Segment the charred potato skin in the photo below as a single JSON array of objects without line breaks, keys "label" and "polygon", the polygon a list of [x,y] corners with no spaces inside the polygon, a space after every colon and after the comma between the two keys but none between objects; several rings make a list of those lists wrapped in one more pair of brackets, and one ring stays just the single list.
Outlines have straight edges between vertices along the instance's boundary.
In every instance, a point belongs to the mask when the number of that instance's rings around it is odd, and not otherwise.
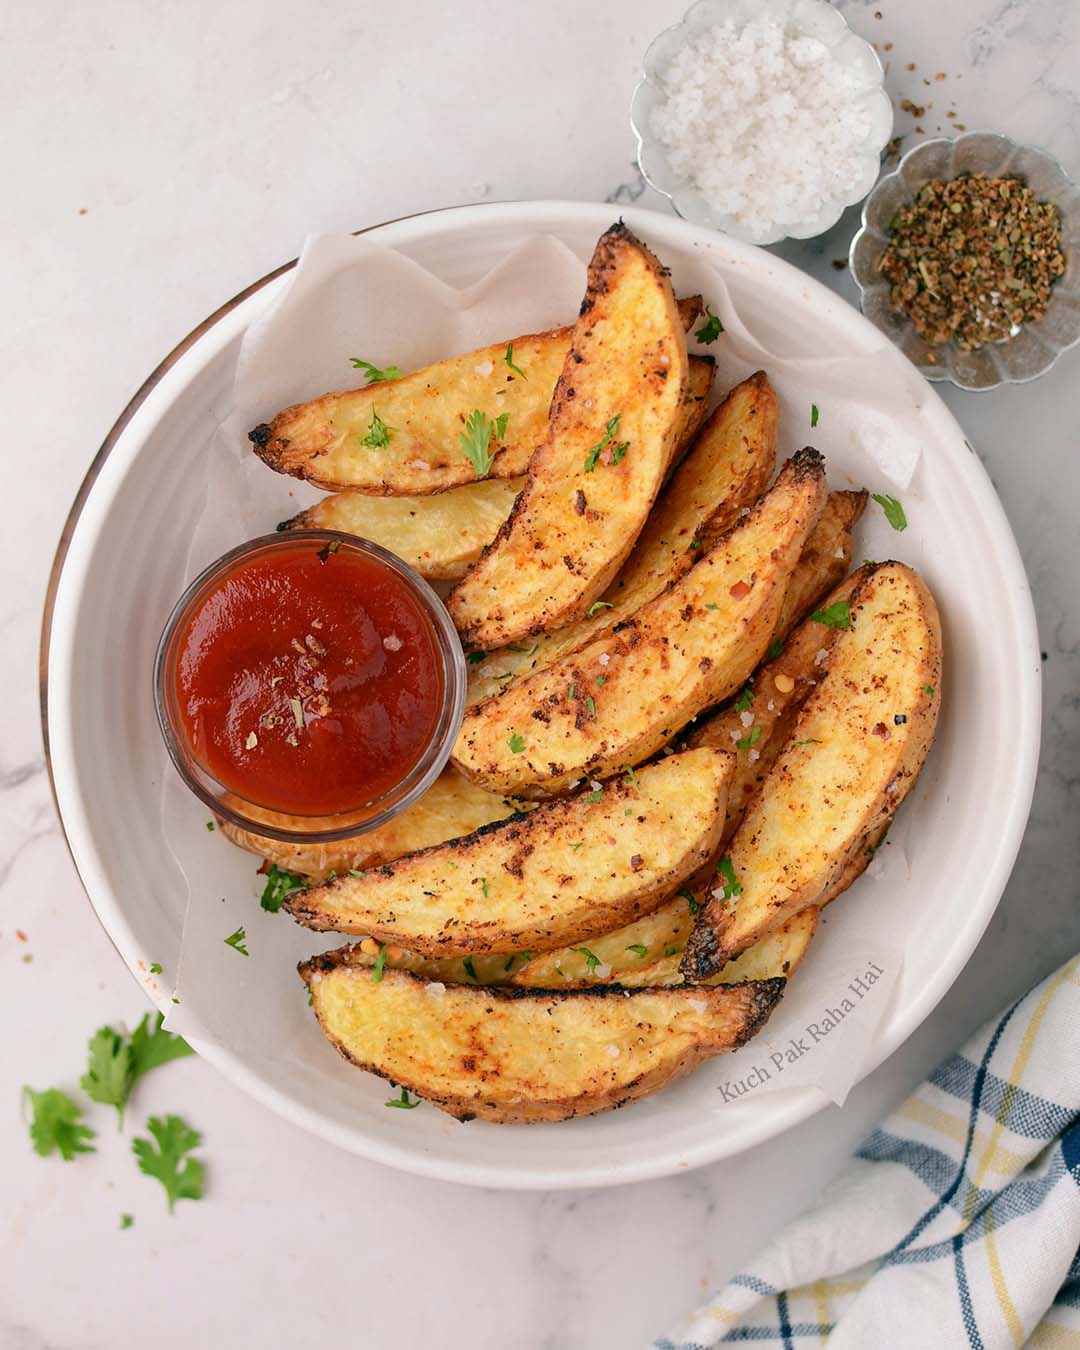
[{"label": "charred potato skin", "polygon": [[[578,621],[614,578],[644,525],[675,454],[684,422],[690,371],[685,340],[667,273],[652,253],[620,222],[602,235],[589,266],[588,287],[571,346],[551,402],[548,436],[530,460],[526,484],[496,537],[447,598],[447,608],[466,647],[487,650]],[[613,453],[621,436],[631,449],[624,456]],[[599,460],[590,457],[606,445],[611,446]]]},{"label": "charred potato skin", "polygon": [[[688,981],[706,980],[756,940],[806,906],[823,903],[855,880],[869,860],[875,844],[917,779],[934,740],[941,701],[941,628],[935,600],[917,573],[894,560],[875,566],[852,594],[853,630],[839,634],[826,661],[825,677],[802,707],[794,732],[732,839],[729,852],[738,877],[740,846],[749,854],[752,876],[772,875],[779,863],[766,855],[754,866],[755,851],[769,824],[767,809],[774,795],[781,801],[796,782],[809,786],[811,775],[789,760],[800,740],[830,720],[842,727],[860,693],[866,700],[866,717],[891,679],[899,688],[890,726],[883,715],[873,728],[859,727],[861,762],[856,768],[844,765],[848,772],[864,771],[871,785],[882,780],[880,788],[859,792],[857,783],[847,782],[843,797],[858,794],[863,803],[847,849],[832,837],[838,827],[833,820],[825,833],[816,808],[792,798],[787,805],[788,837],[801,841],[802,854],[789,855],[783,866],[784,884],[776,883],[777,898],[768,899],[770,882],[763,880],[764,893],[751,904],[744,890],[734,907],[714,898],[699,915],[680,964]],[[876,634],[859,627],[860,606],[871,616],[878,599],[893,620],[891,652],[870,654]],[[881,737],[879,758],[868,765],[872,737]],[[899,733],[896,751],[885,749],[894,733]],[[816,851],[824,855],[816,866],[811,863]],[[916,648],[904,650],[909,635]]]},{"label": "charred potato skin", "polygon": [[[480,828],[470,835],[422,850],[367,872],[363,877],[340,877],[320,887],[292,892],[282,906],[297,921],[312,929],[365,935],[432,958],[547,950],[621,925],[654,907],[715,850],[722,822],[733,758],[707,747],[641,770],[635,781],[609,785],[600,801],[564,799]],[[589,841],[588,852],[568,852],[580,839]],[[626,811],[640,812],[632,822],[624,819]],[[626,864],[627,850],[639,849]]]},{"label": "charred potato skin", "polygon": [[[422,1081],[407,1061],[408,1046],[402,1047],[397,1064],[351,1045],[331,1024],[318,989],[319,976],[332,978],[350,964],[348,949],[317,956],[297,968],[312,993],[313,1006],[325,1036],[348,1062],[414,1093],[462,1122],[478,1119],[507,1124],[562,1121],[615,1109],[643,1099],[687,1074],[705,1060],[745,1044],[761,1029],[783,994],[786,982],[783,978],[706,989],[682,988],[631,992],[614,985],[571,991],[500,987],[447,986],[441,995],[429,995],[430,981],[405,971],[385,970],[379,984],[372,984],[370,969],[362,967],[363,994],[385,987],[397,994],[409,986],[420,997],[451,997],[462,1011],[444,1016],[445,1035],[458,1043],[447,1047],[442,1075],[449,1080],[452,1071],[459,1084],[457,1091]],[[532,1079],[521,1076],[510,1037],[500,1047],[480,1034],[484,1018],[504,1004],[517,1004],[537,1014],[522,1025],[535,1037],[550,1037],[549,1010],[567,1006],[570,1014],[579,1010],[587,1022],[594,1007],[601,1017],[613,1018],[612,1041],[627,1030],[629,1020],[622,1016],[630,1006],[634,1016],[656,999],[681,1001],[685,1005],[703,1004],[716,1020],[715,1032],[676,1050],[656,1051],[632,1076],[619,1076],[625,1060],[637,1051],[603,1063],[590,1055],[584,1082],[574,1084],[579,1089],[561,1096],[552,1081],[539,1072]],[[514,1086],[511,1093],[503,1080],[508,1074]],[[649,1029],[639,1020],[638,1030]]]}]

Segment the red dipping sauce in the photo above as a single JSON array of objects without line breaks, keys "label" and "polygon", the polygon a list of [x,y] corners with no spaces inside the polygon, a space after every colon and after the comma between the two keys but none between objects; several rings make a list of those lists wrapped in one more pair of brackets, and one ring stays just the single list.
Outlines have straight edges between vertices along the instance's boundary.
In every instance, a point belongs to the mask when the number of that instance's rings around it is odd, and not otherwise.
[{"label": "red dipping sauce", "polygon": [[380,798],[404,780],[425,755],[437,733],[446,698],[444,661],[432,618],[406,579],[374,557],[332,538],[282,541],[222,570],[182,617],[174,645],[174,705],[193,759],[229,792],[265,808],[294,815],[327,816],[348,812]]}]

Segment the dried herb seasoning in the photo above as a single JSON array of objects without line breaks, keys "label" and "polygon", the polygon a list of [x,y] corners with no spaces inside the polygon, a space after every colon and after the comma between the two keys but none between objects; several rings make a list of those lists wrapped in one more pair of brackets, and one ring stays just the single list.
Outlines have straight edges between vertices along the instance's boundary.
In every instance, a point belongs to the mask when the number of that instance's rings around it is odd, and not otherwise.
[{"label": "dried herb seasoning", "polygon": [[1065,272],[1059,211],[1052,203],[1039,201],[1034,191],[1018,178],[968,174],[949,181],[935,180],[925,184],[911,204],[900,208],[891,225],[889,243],[878,267],[891,284],[890,297],[894,307],[908,314],[920,335],[931,346],[953,341],[963,350],[975,350],[989,343],[1012,339],[1024,323],[1044,318],[1053,282]]}]

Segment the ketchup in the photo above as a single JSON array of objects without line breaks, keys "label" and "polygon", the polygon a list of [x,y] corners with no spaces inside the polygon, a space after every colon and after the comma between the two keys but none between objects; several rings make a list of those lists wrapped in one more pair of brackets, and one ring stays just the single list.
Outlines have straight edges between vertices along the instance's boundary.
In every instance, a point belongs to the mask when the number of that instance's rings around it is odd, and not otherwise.
[{"label": "ketchup", "polygon": [[402,579],[368,556],[343,547],[309,540],[236,565],[204,596],[180,635],[175,678],[178,707],[193,757],[230,792],[272,810],[301,815],[329,815],[366,805],[399,783],[420,760],[435,733],[444,697],[443,666],[432,622]]}]

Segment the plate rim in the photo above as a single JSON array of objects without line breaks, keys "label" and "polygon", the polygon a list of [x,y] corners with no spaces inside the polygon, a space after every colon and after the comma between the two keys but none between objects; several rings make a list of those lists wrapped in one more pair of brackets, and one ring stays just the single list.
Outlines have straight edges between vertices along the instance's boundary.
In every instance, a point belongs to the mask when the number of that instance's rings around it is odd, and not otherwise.
[{"label": "plate rim", "polygon": [[[431,1179],[505,1189],[564,1189],[608,1186],[659,1178],[740,1154],[810,1118],[828,1104],[824,1095],[809,1088],[776,1095],[765,1127],[755,1126],[753,1139],[727,1147],[723,1134],[676,1155],[670,1150],[631,1162],[544,1172],[434,1157],[421,1149],[401,1147],[341,1126],[262,1079],[241,1057],[213,1043],[194,1041],[197,1049],[220,1073],[283,1118],[352,1153]],[[1022,639],[1019,652],[1035,656],[1013,710],[1029,734],[1016,740],[1029,748],[1017,778],[1018,788],[989,877],[993,903],[958,931],[948,977],[924,988],[910,1003],[903,1022],[877,1045],[859,1083],[895,1052],[930,1014],[959,977],[999,905],[1030,814],[1040,749],[1041,667],[1036,620],[1030,588],[1015,536],[985,467],[976,455],[972,485],[995,540],[1012,546],[1001,551],[999,561],[1010,582],[1008,599]],[[40,716],[47,776],[64,842],[87,900],[112,946],[146,996],[148,992],[103,919],[78,862],[59,799],[49,726],[49,665],[57,598],[64,569],[81,516],[105,465],[128,426],[155,389],[201,339],[248,300],[296,266],[294,257],[241,290],[209,315],[166,354],[126,404],[91,461],[63,525],[46,587],[39,651]],[[630,218],[634,228],[646,230],[650,219],[692,239],[713,232],[646,208],[554,199],[480,202],[432,209],[385,220],[352,232],[360,236],[410,221],[450,214],[505,212],[509,218],[529,212],[580,215],[604,211]],[[877,331],[860,312],[803,270],[773,255],[769,262],[794,270],[805,285],[876,335]],[[929,382],[923,412],[966,441],[959,423]],[[734,252],[760,254],[759,248],[725,237]],[[896,360],[907,360],[892,347]]]}]

